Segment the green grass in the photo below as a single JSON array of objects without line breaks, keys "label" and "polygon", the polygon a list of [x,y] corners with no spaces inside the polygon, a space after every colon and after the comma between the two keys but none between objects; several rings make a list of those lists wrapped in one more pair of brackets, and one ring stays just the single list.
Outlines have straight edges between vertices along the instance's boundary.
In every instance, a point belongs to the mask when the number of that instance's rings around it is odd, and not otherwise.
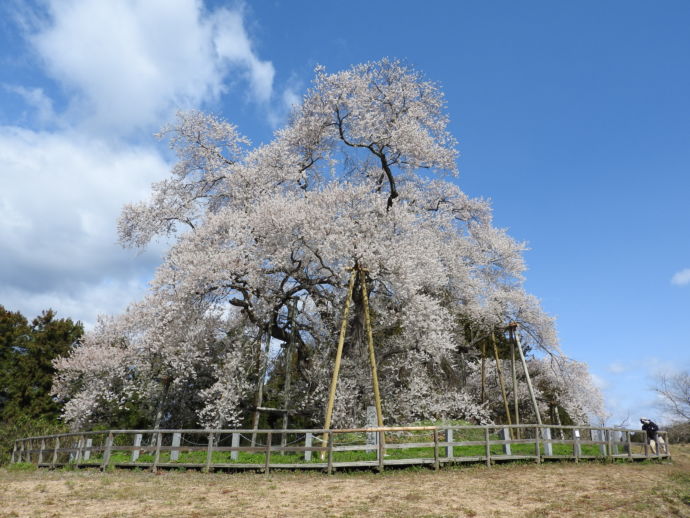
[{"label": "green grass", "polygon": [[35,471],[39,468],[35,464],[22,462],[18,463],[9,464],[4,468],[11,472],[20,471]]},{"label": "green grass", "polygon": [[[213,452],[211,464],[265,464],[265,452],[239,452],[237,460],[232,460],[230,452]],[[386,460],[434,458],[434,447],[386,448]],[[206,451],[180,452],[178,460],[170,461],[170,451],[161,451],[158,462],[162,464],[175,463],[205,465],[207,457]],[[313,452],[311,461],[305,461],[303,452],[292,452],[284,454],[271,452],[271,464],[305,464],[322,462],[319,452]],[[333,451],[333,462],[376,461],[378,452],[362,450],[351,451]],[[486,451],[485,445],[453,446],[453,457],[483,457]],[[426,442],[431,439],[423,437],[424,433],[419,434],[385,438],[388,445],[416,442]],[[511,446],[511,455],[533,456],[535,452],[535,444],[515,444]],[[131,453],[114,451],[110,459],[110,464],[126,464],[131,462]],[[338,435],[339,440],[335,445],[358,443],[362,444],[365,439],[357,434]],[[474,434],[475,430],[467,430],[463,437],[455,436],[454,441],[478,441],[483,439],[483,431],[477,430],[481,436]],[[581,445],[582,456],[604,457],[596,445]],[[553,444],[553,454],[570,456],[574,453],[571,445]],[[492,457],[500,458],[504,454],[502,444],[490,445],[490,452]],[[142,453],[136,462],[145,463],[153,463],[154,453]],[[100,465],[102,458],[94,456],[88,462],[81,461],[80,465]],[[439,446],[439,458],[444,459],[448,449],[444,446]],[[544,445],[540,444],[540,454],[545,455]],[[498,436],[492,435],[490,440],[498,440]]]},{"label": "green grass", "polygon": [[[433,432],[428,430],[417,430],[402,432],[386,432],[385,439],[387,445],[400,445],[412,443],[430,443],[430,446],[407,448],[386,448],[386,460],[434,458]],[[346,462],[377,461],[377,451],[365,449],[367,433],[360,433],[341,433],[333,434],[335,446],[351,445],[362,446],[362,450],[333,452],[334,463]],[[212,454],[211,465],[224,464],[254,464],[262,467],[265,463],[265,452],[239,452],[237,460],[231,459],[231,452],[216,452]],[[160,451],[158,464],[187,464],[206,465],[207,453],[205,449],[197,451],[184,451],[184,446],[175,462],[170,460],[171,451]],[[304,461],[304,452],[291,452],[284,454],[271,452],[271,464],[305,464],[322,462],[320,452],[312,452],[312,461]],[[485,430],[481,428],[453,429],[453,442],[483,442],[485,438]],[[117,446],[126,446],[130,444],[126,436],[115,436],[114,448],[109,464],[131,464],[131,451],[117,451]],[[473,445],[453,447],[453,457],[483,457],[487,452],[484,444]],[[516,456],[535,456],[535,443],[511,444],[511,455]],[[468,424],[463,421],[419,421],[411,426],[464,426]],[[604,458],[598,445],[581,445],[581,456]],[[562,444],[552,444],[553,455],[573,456],[573,446]],[[102,462],[102,452],[94,452],[88,461],[80,460],[79,466],[100,466]],[[141,452],[137,462],[143,464],[152,464],[154,460],[154,452]],[[503,444],[490,445],[490,453],[492,457],[500,459],[503,454]],[[439,458],[446,459],[447,447],[439,445]],[[496,433],[491,433],[488,439],[497,441],[502,438]],[[447,439],[446,431],[441,431],[438,438],[442,442]],[[540,443],[540,456],[545,454],[544,443]],[[316,447],[322,444],[315,436],[313,444]]]}]

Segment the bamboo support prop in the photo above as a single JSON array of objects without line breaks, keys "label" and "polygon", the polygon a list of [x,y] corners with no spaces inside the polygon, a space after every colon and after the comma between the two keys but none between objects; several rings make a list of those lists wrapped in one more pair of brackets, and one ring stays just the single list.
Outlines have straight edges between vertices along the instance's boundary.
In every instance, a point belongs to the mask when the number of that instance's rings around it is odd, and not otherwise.
[{"label": "bamboo support prop", "polygon": [[[515,349],[513,341],[510,341],[511,357],[512,383],[513,394],[514,398],[514,402],[515,424],[518,425],[520,424],[519,411],[519,404],[517,380],[516,364],[515,357]],[[520,429],[519,427],[515,429],[516,437],[518,440],[520,437]]]},{"label": "bamboo support prop", "polygon": [[512,425],[507,395],[506,392],[504,379],[500,365],[497,344],[495,335],[492,331],[491,337],[494,353],[497,371],[504,404],[504,408],[506,415],[508,425]]},{"label": "bamboo support prop", "polygon": [[[324,429],[330,430],[334,402],[344,343],[350,306],[353,296],[355,280],[359,277],[362,301],[365,317],[365,323],[370,366],[371,370],[374,399],[377,415],[377,422],[379,427],[383,427],[383,418],[380,391],[379,387],[375,353],[367,287],[366,282],[366,269],[358,265],[352,269],[339,337],[335,363],[328,401]],[[329,435],[327,431],[323,437],[323,442],[328,442]],[[380,452],[385,451],[382,442],[379,446]],[[322,461],[324,457],[323,451],[321,455]],[[380,441],[385,437],[381,434]]]},{"label": "bamboo support prop", "polygon": [[[292,298],[289,306],[288,317],[291,327],[290,335],[288,345],[286,352],[285,367],[285,373],[284,396],[283,407],[285,411],[283,414],[283,430],[287,430],[289,414],[291,381],[292,358],[294,351],[294,346],[296,330],[296,299]],[[281,446],[285,448],[287,441],[287,433],[283,433],[281,436]]]},{"label": "bamboo support prop", "polygon": [[481,386],[480,399],[480,403],[483,404],[485,400],[485,378],[486,380],[485,371],[485,364],[486,348],[486,344],[484,339],[482,339],[481,352]]},{"label": "bamboo support prop", "polygon": [[534,408],[536,418],[539,425],[541,426],[542,422],[536,399],[530,377],[523,351],[519,341],[519,337],[517,331],[518,324],[514,322],[508,325],[508,329],[511,336],[517,347],[524,370],[529,391]]},{"label": "bamboo support prop", "polygon": [[360,269],[359,272],[365,316],[368,343],[369,357],[372,377],[372,381],[375,403],[377,414],[377,422],[379,427],[384,427],[380,393],[379,388],[373,337],[372,327],[371,323],[369,307],[369,302],[366,284],[366,278],[364,269]]},{"label": "bamboo support prop", "polygon": [[[349,314],[350,306],[352,299],[355,281],[357,273],[353,268],[349,282],[348,291],[345,303],[337,347],[334,369],[330,387],[329,396],[326,412],[325,419],[324,429],[330,430],[334,402],[341,360],[347,326],[347,318]],[[323,434],[323,441],[329,444],[329,433]],[[323,451],[321,457],[322,461],[324,457]]]},{"label": "bamboo support prop", "polygon": [[259,348],[259,376],[255,399],[255,408],[252,423],[251,447],[254,447],[256,443],[256,431],[258,428],[262,403],[263,401],[263,390],[268,362],[268,358],[270,347],[271,335],[269,326],[267,326],[266,333],[266,339],[265,352],[262,356],[261,349],[261,345]]}]

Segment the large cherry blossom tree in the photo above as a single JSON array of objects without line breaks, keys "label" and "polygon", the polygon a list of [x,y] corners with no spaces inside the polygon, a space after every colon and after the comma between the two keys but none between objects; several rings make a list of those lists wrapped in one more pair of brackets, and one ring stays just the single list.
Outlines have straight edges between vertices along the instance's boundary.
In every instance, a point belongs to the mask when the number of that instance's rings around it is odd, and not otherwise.
[{"label": "large cherry blossom tree", "polygon": [[[296,354],[288,363],[294,371],[292,406],[314,425],[322,422],[336,342],[351,267],[366,267],[385,418],[388,423],[410,422],[421,418],[464,418],[485,422],[493,416],[466,386],[467,377],[457,374],[476,360],[477,343],[508,322],[519,322],[525,346],[553,355],[559,353],[553,320],[543,312],[537,300],[522,289],[525,246],[492,225],[489,203],[466,196],[456,184],[456,140],[448,133],[444,99],[439,87],[402,63],[385,59],[332,74],[319,67],[312,87],[270,143],[255,147],[231,124],[199,112],[180,113],[176,123],[161,131],[179,157],[169,179],[153,185],[149,202],[125,206],[118,226],[123,246],[142,247],[160,236],[175,241],[152,281],[149,295],[120,316],[103,319],[71,355],[58,361],[55,393],[66,400],[65,418],[79,424],[137,401],[147,403],[156,419],[213,426],[239,425],[247,414],[258,382],[279,374],[287,349],[277,345],[294,336]],[[357,287],[333,416],[334,426],[360,424],[372,397],[360,293]],[[288,319],[288,308],[296,300],[297,318]]]}]

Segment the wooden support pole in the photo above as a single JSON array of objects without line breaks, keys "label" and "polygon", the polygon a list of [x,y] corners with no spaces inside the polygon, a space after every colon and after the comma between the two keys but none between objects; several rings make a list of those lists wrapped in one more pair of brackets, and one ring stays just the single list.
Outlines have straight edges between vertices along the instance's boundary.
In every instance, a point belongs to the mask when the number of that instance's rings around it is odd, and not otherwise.
[{"label": "wooden support pole", "polygon": [[524,370],[527,383],[534,409],[538,425],[542,425],[542,422],[536,399],[524,355],[524,353],[520,344],[517,329],[517,323],[511,323],[508,327],[514,341],[517,347]]},{"label": "wooden support pole", "polygon": [[266,331],[266,337],[265,352],[262,354],[261,346],[259,349],[259,363],[258,370],[259,378],[257,382],[257,386],[255,398],[255,408],[253,416],[252,424],[251,447],[255,447],[257,431],[260,417],[260,409],[263,399],[263,389],[268,363],[268,358],[270,347],[271,335],[270,330],[270,326],[267,326]]},{"label": "wooden support pole", "polygon": [[505,412],[508,423],[508,425],[512,425],[510,412],[508,400],[506,392],[504,379],[500,365],[500,362],[495,334],[492,331],[491,337],[498,376],[503,399],[504,407]]},{"label": "wooden support pole", "polygon": [[[335,363],[330,388],[326,411],[324,429],[330,430],[334,402],[344,343],[347,327],[348,317],[353,294],[354,286],[357,273],[353,268],[350,278],[345,302],[336,353]],[[329,444],[329,434],[325,433],[323,437],[323,441]],[[324,455],[322,451],[321,458],[323,460]]]},{"label": "wooden support pole", "polygon": [[[283,407],[285,411],[283,414],[283,430],[287,430],[288,425],[290,402],[291,377],[292,371],[292,357],[294,353],[294,346],[296,330],[296,299],[292,298],[290,302],[288,313],[288,318],[291,328],[285,360],[285,378],[283,402]],[[281,454],[285,455],[284,449],[287,444],[287,432],[283,432],[281,436]]]},{"label": "wooden support pole", "polygon": [[482,339],[481,352],[481,382],[480,403],[484,404],[485,398],[485,381],[486,377],[485,372],[485,366],[486,346],[485,341],[486,340]]},{"label": "wooden support pole", "polygon": [[377,412],[378,427],[384,427],[380,393],[378,379],[372,328],[369,307],[369,301],[366,283],[366,274],[361,268],[359,271],[365,317],[365,322],[367,334],[369,356],[375,404]]},{"label": "wooden support pole", "polygon": [[[511,359],[512,381],[513,396],[514,402],[515,425],[520,425],[519,408],[519,401],[518,392],[517,377],[516,366],[515,349],[514,342],[510,339]],[[520,429],[518,426],[515,430],[515,437],[519,439],[520,437]]]}]

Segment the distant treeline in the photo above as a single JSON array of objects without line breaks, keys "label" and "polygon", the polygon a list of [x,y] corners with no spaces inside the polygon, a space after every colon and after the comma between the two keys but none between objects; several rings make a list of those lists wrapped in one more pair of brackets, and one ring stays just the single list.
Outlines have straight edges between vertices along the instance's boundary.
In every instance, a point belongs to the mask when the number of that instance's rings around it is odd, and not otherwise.
[{"label": "distant treeline", "polygon": [[83,334],[83,324],[68,318],[56,318],[56,312],[51,309],[44,311],[30,322],[21,312],[13,312],[0,305],[0,465],[6,462],[9,449],[15,437],[28,434],[47,432],[64,428],[58,419],[61,412],[61,404],[51,396],[52,379],[55,371],[51,363],[56,357],[68,354],[71,348]]}]

